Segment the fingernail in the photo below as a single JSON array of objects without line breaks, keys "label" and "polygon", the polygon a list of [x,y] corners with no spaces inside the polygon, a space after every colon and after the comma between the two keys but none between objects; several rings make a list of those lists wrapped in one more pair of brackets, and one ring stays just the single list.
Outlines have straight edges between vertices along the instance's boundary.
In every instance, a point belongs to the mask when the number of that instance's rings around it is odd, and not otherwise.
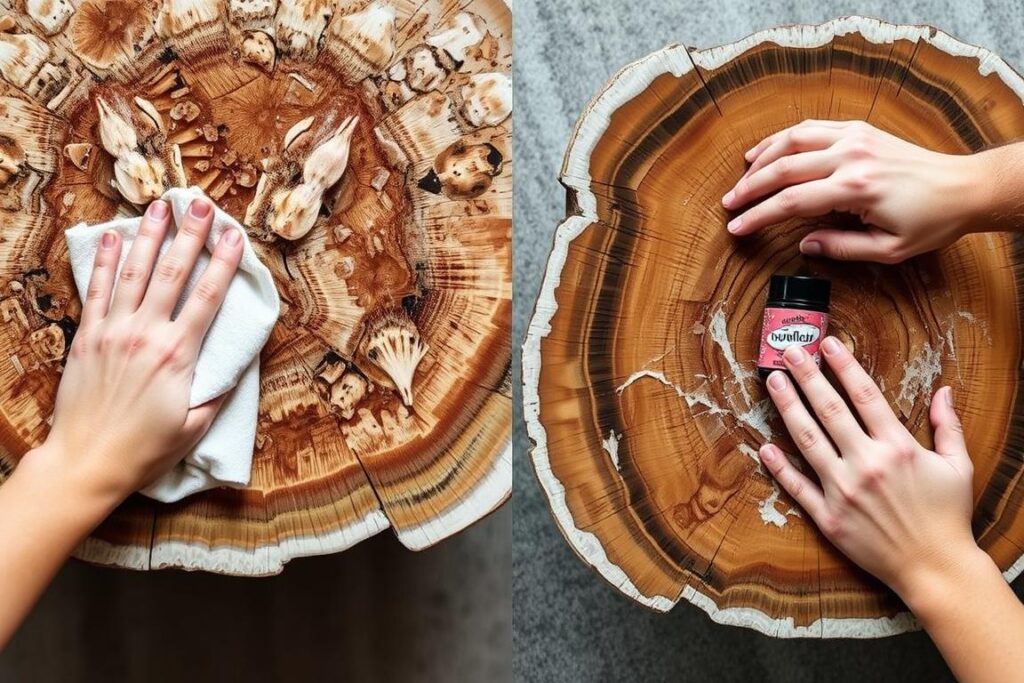
[{"label": "fingernail", "polygon": [[731,205],[733,200],[735,196],[735,190],[731,190],[723,196],[722,201],[723,206],[728,207]]},{"label": "fingernail", "polygon": [[149,217],[157,219],[162,219],[168,215],[168,205],[164,202],[160,200],[156,200],[150,204],[147,210]]},{"label": "fingernail", "polygon": [[190,206],[190,211],[191,215],[197,218],[205,218],[210,213],[211,205],[204,200],[193,200]]},{"label": "fingernail", "polygon": [[742,224],[742,217],[736,217],[727,224],[727,228],[729,232],[733,233],[737,232],[740,228]]},{"label": "fingernail", "polygon": [[115,231],[111,230],[107,230],[103,235],[101,241],[101,246],[107,249],[112,248],[116,244],[117,238]]},{"label": "fingernail", "polygon": [[785,360],[786,360],[793,365],[797,365],[802,364],[807,357],[807,354],[803,347],[799,345],[789,346],[785,351],[783,355]]},{"label": "fingernail", "polygon": [[744,158],[749,162],[751,159],[756,148],[757,147],[755,147],[748,149],[744,154]]},{"label": "fingernail", "polygon": [[226,244],[230,246],[237,246],[241,241],[241,232],[236,228],[231,228],[224,232],[223,238]]},{"label": "fingernail", "polygon": [[800,242],[800,251],[806,255],[820,255],[822,252],[822,247],[820,243],[813,240]]},{"label": "fingernail", "polygon": [[822,350],[825,355],[831,356],[837,353],[841,350],[841,345],[836,338],[830,336],[824,339],[821,345]]},{"label": "fingernail", "polygon": [[759,450],[759,454],[762,460],[766,462],[771,462],[776,456],[775,450],[773,446],[767,444]]},{"label": "fingernail", "polygon": [[769,375],[768,382],[769,386],[776,391],[780,391],[785,389],[787,384],[785,373],[779,371],[775,371]]},{"label": "fingernail", "polygon": [[945,389],[945,398],[948,406],[952,408],[954,407],[953,391],[951,387],[947,386]]}]

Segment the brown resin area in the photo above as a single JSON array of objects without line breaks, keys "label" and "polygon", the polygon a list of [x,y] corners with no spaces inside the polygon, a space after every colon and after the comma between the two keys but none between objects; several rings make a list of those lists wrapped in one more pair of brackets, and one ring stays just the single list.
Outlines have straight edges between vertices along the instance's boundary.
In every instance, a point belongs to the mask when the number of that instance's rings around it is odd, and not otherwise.
[{"label": "brown resin area", "polygon": [[[151,136],[179,146],[188,184],[201,186],[220,207],[242,222],[255,195],[256,179],[265,164],[283,166],[282,183],[301,177],[301,164],[288,161],[284,146],[285,134],[297,123],[311,116],[316,118],[304,137],[322,138],[348,116],[360,117],[352,140],[348,168],[338,185],[331,189],[311,234],[292,243],[260,228],[248,228],[258,253],[272,271],[282,300],[282,314],[268,349],[280,347],[304,348],[314,354],[292,360],[305,373],[338,356],[369,382],[361,406],[380,418],[380,411],[400,403],[389,377],[366,358],[357,358],[359,325],[366,316],[403,305],[412,313],[420,290],[404,247],[413,223],[403,173],[391,163],[372,133],[376,120],[356,89],[348,86],[331,71],[315,63],[305,66],[302,74],[280,70],[269,73],[225,55],[198,68],[175,58],[156,74],[138,82],[97,84],[72,112],[68,144],[92,144],[89,163],[83,171],[65,154],[55,177],[45,190],[46,203],[61,208],[61,219],[47,226],[53,234],[40,240],[35,260],[46,265],[47,291],[60,292],[62,302],[74,297],[62,231],[78,223],[103,221],[125,205],[111,184],[113,159],[101,146],[97,100],[101,99],[131,113],[136,95],[152,103],[163,119],[167,134],[150,131]],[[342,280],[350,295],[323,308],[321,278]],[[217,81],[216,70],[230,68],[240,85],[221,95],[203,85]],[[331,333],[336,324],[356,329],[346,337]],[[273,432],[275,422],[268,417],[260,421],[264,432]],[[53,372],[48,379],[55,385],[60,376]],[[140,129],[140,144],[149,145]],[[315,261],[315,273],[307,264]]]}]

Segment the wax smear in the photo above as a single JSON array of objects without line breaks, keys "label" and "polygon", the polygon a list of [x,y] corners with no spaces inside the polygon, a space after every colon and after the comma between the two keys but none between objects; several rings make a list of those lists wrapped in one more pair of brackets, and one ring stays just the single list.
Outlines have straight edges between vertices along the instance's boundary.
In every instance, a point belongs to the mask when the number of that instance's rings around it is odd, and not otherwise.
[{"label": "wax smear", "polygon": [[615,434],[614,430],[610,430],[607,439],[602,440],[602,447],[608,455],[612,463],[617,471],[620,471],[620,465],[618,453],[618,447],[621,436]]},{"label": "wax smear", "polygon": [[616,393],[621,396],[624,390],[640,379],[647,377],[654,379],[667,386],[674,388],[677,394],[682,397],[684,394],[681,388],[669,381],[663,372],[646,369],[642,369],[633,373],[616,388]]},{"label": "wax smear", "polygon": [[[739,443],[736,448],[742,453],[756,462],[759,470],[768,480],[772,487],[772,492],[764,499],[758,503],[758,511],[765,525],[771,524],[777,527],[782,527],[786,525],[788,516],[802,517],[799,511],[791,507],[783,513],[777,507],[781,492],[778,484],[772,475],[765,470],[759,458],[758,451],[745,443]],[[790,461],[799,469],[801,464],[790,456]]]},{"label": "wax smear", "polygon": [[758,376],[754,368],[747,368],[737,361],[728,336],[724,302],[715,309],[707,329],[713,342],[718,346],[733,376],[724,380],[728,384],[732,384],[739,389],[746,405],[751,407],[752,401],[747,382],[753,380],[758,380]]},{"label": "wax smear", "polygon": [[[915,356],[909,360],[905,367],[903,375],[899,385],[899,392],[895,400],[897,405],[904,417],[909,417],[915,404],[923,397],[930,398],[934,382],[942,373],[943,343],[939,343],[938,347],[934,347],[926,341]],[[952,354],[952,344],[950,350]]]},{"label": "wax smear", "polygon": [[[711,416],[730,417],[738,424],[754,430],[766,441],[773,436],[769,421],[773,414],[773,407],[769,398],[754,402],[751,383],[760,382],[755,367],[745,365],[737,359],[728,336],[727,321],[724,302],[715,307],[707,325],[695,323],[692,329],[694,334],[708,334],[711,341],[718,349],[728,371],[719,384],[723,390],[724,397],[720,402],[715,395],[715,378],[697,374],[696,379],[704,380],[695,389],[688,391],[669,379],[662,370],[651,370],[650,366],[663,360],[667,353],[653,358],[627,377],[615,390],[620,395],[630,386],[643,379],[652,379],[672,389],[684,400],[694,416],[706,415]],[[772,484],[772,493],[758,504],[759,512],[765,523],[780,527],[786,524],[788,516],[800,514],[791,508],[784,513],[777,508],[780,492],[774,479],[762,468],[756,449],[742,442],[737,445],[739,452],[756,462],[759,470]],[[612,430],[602,445],[618,470],[618,438]]]},{"label": "wax smear", "polygon": [[771,524],[780,528],[786,525],[788,516],[793,516],[800,517],[800,512],[791,507],[783,513],[777,507],[780,495],[780,489],[776,481],[768,474],[772,487],[772,493],[758,504],[758,510],[763,521],[766,525]]}]

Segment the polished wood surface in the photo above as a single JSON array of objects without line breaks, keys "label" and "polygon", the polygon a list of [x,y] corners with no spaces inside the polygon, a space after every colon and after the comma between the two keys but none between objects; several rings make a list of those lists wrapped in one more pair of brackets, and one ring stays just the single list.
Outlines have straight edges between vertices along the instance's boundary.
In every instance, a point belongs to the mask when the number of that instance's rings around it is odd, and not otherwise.
[{"label": "polished wood surface", "polygon": [[[262,354],[260,411],[251,485],[241,490],[215,489],[166,507],[138,497],[125,503],[77,552],[88,561],[144,569],[174,566],[245,575],[275,573],[292,557],[342,550],[390,526],[410,549],[430,546],[496,509],[511,490],[511,16],[500,0],[244,1],[142,2],[85,0],[49,3],[4,2],[0,28],[0,307],[0,455],[6,471],[47,433],[57,383],[79,314],[62,231],[76,223],[134,214],[167,186],[196,184],[245,225],[282,296],[282,315]],[[349,149],[347,166],[330,167],[340,144]]]},{"label": "polished wood surface", "polygon": [[755,452],[769,438],[796,453],[756,374],[755,363],[768,277],[776,272],[818,275],[832,280],[831,332],[847,343],[875,377],[905,425],[929,444],[928,401],[939,385],[952,385],[975,463],[975,529],[981,545],[1010,577],[1019,572],[1024,526],[1020,418],[1021,317],[1019,310],[1020,238],[1000,234],[976,234],[947,249],[892,267],[803,258],[795,245],[809,229],[828,225],[857,226],[847,215],[791,220],[747,238],[730,237],[720,198],[744,172],[743,152],[764,136],[805,119],[860,119],[931,149],[964,154],[1024,136],[1023,83],[999,58],[927,27],[903,27],[851,17],[820,26],[793,26],[765,31],[733,44],[705,50],[669,47],[621,70],[583,112],[561,169],[571,211],[558,231],[524,352],[524,393],[535,468],[563,533],[582,559],[623,592],[649,607],[665,611],[686,598],[717,619],[779,636],[882,636],[913,629],[917,624],[894,595],[839,554],[761,468]]}]

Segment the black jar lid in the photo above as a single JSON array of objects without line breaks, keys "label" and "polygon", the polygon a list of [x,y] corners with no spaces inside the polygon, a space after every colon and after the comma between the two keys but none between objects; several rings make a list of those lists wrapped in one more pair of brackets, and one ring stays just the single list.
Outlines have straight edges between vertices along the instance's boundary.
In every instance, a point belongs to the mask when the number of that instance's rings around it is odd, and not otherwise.
[{"label": "black jar lid", "polygon": [[831,284],[829,280],[805,276],[771,275],[768,293],[768,301],[772,302],[801,304],[825,311],[829,310],[830,300]]}]

